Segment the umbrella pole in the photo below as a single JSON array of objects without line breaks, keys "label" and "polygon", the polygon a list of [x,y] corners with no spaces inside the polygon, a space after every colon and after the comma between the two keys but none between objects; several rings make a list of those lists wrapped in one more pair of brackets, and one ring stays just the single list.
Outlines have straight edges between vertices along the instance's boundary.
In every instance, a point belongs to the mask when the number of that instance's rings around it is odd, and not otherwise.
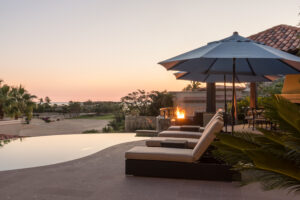
[{"label": "umbrella pole", "polygon": [[225,127],[225,131],[227,134],[227,102],[226,87],[226,76],[224,73],[224,105],[225,113],[224,117]]},{"label": "umbrella pole", "polygon": [[235,97],[235,80],[236,76],[235,78],[236,74],[235,72],[236,64],[236,58],[233,58],[233,66],[232,81],[232,106],[231,110],[232,118],[232,133],[234,132],[235,118],[235,107],[234,103]]}]

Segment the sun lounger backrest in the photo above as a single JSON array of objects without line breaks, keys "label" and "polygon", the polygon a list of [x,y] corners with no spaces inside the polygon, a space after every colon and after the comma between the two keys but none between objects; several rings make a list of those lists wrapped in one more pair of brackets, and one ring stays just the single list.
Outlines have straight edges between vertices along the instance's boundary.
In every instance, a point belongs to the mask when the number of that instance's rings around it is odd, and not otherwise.
[{"label": "sun lounger backrest", "polygon": [[221,131],[223,127],[223,120],[220,118],[218,118],[211,123],[209,127],[206,128],[199,140],[197,144],[193,150],[193,160],[196,161],[200,159],[200,158],[207,149],[211,143],[212,143],[216,136],[215,134]]},{"label": "sun lounger backrest", "polygon": [[222,111],[222,109],[219,109],[216,113],[207,124],[205,127],[205,128],[210,126],[210,125],[218,116],[222,117],[223,116]]}]

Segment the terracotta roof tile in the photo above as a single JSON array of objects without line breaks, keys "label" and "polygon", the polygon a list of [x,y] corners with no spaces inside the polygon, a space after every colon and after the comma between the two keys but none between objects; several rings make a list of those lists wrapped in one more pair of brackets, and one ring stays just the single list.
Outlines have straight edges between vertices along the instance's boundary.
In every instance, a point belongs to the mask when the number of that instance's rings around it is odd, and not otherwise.
[{"label": "terracotta roof tile", "polygon": [[291,26],[287,25],[280,25],[276,26],[266,30],[250,36],[248,38],[258,42],[260,42],[272,47],[277,48],[281,50],[290,52],[294,52],[299,48],[300,44],[300,28],[298,27]]}]

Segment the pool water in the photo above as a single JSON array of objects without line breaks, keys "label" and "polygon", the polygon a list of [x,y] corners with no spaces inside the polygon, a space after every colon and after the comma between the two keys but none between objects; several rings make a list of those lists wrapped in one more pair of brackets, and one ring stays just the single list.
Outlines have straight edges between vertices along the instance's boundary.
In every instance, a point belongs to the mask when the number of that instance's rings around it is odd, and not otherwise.
[{"label": "pool water", "polygon": [[92,154],[109,147],[115,145],[127,142],[143,140],[148,138],[142,137],[135,137],[135,133],[121,133],[115,134],[87,134],[65,135],[44,136],[38,137],[31,137],[14,140],[0,148],[0,171],[27,168],[55,164],[81,158]]}]

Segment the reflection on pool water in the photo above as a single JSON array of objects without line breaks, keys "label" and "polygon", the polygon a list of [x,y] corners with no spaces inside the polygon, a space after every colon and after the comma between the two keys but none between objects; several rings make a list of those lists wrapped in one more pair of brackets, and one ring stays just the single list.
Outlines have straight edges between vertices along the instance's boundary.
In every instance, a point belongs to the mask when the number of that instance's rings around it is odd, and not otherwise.
[{"label": "reflection on pool water", "polygon": [[135,134],[131,133],[123,133],[117,134],[88,134],[66,135],[45,136],[39,137],[32,137],[14,140],[0,148],[0,171],[33,167],[48,165],[69,161],[90,155],[108,147],[122,143],[147,139],[144,137],[135,137]]}]

